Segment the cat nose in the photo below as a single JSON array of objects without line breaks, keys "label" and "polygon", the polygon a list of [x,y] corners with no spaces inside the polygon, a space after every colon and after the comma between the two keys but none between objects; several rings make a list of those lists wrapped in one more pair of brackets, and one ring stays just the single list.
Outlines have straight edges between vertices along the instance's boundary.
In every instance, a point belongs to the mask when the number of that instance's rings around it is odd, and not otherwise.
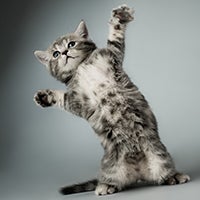
[{"label": "cat nose", "polygon": [[68,51],[69,50],[64,50],[66,51],[62,52],[62,55],[67,55]]}]

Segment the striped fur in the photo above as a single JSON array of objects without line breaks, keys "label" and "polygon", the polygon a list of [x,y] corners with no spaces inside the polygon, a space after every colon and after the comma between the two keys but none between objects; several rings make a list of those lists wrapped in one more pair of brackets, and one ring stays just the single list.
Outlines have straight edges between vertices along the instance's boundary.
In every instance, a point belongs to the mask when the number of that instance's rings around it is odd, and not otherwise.
[{"label": "striped fur", "polygon": [[67,91],[45,90],[39,91],[35,96],[35,102],[43,107],[56,106],[72,113],[87,120],[99,138],[104,149],[104,155],[102,159],[99,175],[96,179],[87,182],[61,188],[61,194],[69,194],[95,190],[95,194],[100,195],[112,194],[121,190],[140,180],[150,183],[163,184],[177,184],[189,181],[189,176],[177,172],[172,159],[166,148],[160,139],[158,132],[157,121],[147,101],[134,83],[130,79],[122,67],[125,50],[125,31],[128,23],[133,20],[133,11],[124,4],[118,8],[113,10],[109,25],[109,34],[106,48],[98,49],[94,43],[88,37],[88,31],[84,22],[82,20],[75,32],[59,38],[45,51],[36,51],[35,54],[39,61],[45,65],[52,76],[64,83],[67,87]]}]

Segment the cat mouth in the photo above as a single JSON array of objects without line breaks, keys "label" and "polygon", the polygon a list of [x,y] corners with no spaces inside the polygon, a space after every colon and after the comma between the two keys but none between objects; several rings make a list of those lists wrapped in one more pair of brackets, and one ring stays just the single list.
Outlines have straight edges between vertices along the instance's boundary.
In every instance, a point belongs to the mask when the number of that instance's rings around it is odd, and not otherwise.
[{"label": "cat mouth", "polygon": [[69,59],[74,59],[78,57],[79,56],[72,57],[74,56],[68,56],[67,54],[66,59],[66,64],[67,64]]},{"label": "cat mouth", "polygon": [[68,60],[70,58],[75,59],[75,57],[69,56],[68,55],[66,59]]}]

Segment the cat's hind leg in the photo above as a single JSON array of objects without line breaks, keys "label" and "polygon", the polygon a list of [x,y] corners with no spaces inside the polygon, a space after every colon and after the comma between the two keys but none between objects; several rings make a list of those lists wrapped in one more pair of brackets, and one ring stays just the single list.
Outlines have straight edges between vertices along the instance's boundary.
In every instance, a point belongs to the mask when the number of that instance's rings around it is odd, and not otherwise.
[{"label": "cat's hind leg", "polygon": [[173,185],[187,183],[189,180],[190,182],[190,177],[189,175],[177,172],[178,173],[176,173],[172,176],[171,176],[165,180],[163,184],[166,185]]},{"label": "cat's hind leg", "polygon": [[148,151],[147,150],[146,155],[148,159],[147,166],[148,170],[144,172],[144,179],[149,182],[152,182],[159,185],[169,185],[182,184],[187,182],[191,179],[190,178],[188,175],[181,173],[177,172],[175,168],[174,163],[170,155],[162,143],[159,143],[160,147],[159,151],[155,151],[155,149],[154,147],[154,151]]},{"label": "cat's hind leg", "polygon": [[95,190],[95,194],[98,195],[106,195],[115,193],[119,191],[119,189],[115,186],[103,183],[99,183],[96,188]]}]

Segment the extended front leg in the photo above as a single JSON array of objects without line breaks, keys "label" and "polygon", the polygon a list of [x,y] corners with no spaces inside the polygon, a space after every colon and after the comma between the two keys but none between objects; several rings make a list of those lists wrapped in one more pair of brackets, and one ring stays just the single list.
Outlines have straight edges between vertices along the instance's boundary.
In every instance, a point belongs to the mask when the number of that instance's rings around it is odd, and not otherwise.
[{"label": "extended front leg", "polygon": [[45,90],[41,90],[36,93],[34,97],[35,103],[43,107],[47,107],[56,106],[59,108],[64,109],[66,109],[65,97],[67,93],[66,93],[62,91],[52,90],[47,89]]},{"label": "extended front leg", "polygon": [[109,34],[107,43],[107,47],[114,53],[117,55],[118,61],[121,65],[122,63],[124,58],[125,42],[125,34],[126,26],[129,22],[133,20],[133,10],[125,5],[123,5],[114,10],[113,8],[112,15],[112,16],[109,23],[110,27],[109,30]]}]

